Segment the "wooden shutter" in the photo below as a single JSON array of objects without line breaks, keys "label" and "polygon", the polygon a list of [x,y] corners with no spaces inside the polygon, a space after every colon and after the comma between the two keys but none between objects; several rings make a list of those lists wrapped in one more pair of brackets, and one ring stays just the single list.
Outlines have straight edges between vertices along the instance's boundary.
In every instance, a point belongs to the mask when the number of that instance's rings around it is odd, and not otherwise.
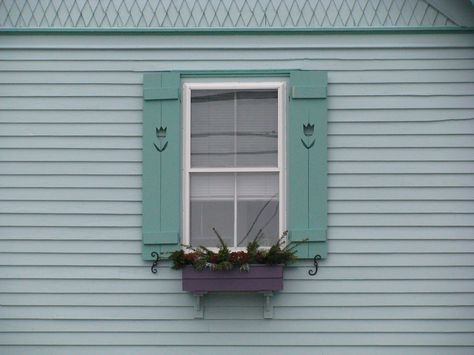
[{"label": "wooden shutter", "polygon": [[143,170],[142,183],[143,205],[143,222],[142,255],[144,260],[153,260],[151,253],[154,251],[160,253],[175,250],[180,246],[180,189],[181,183],[180,168],[181,164],[180,133],[181,122],[180,101],[180,74],[176,72],[145,73],[143,92],[144,99],[143,120]]},{"label": "wooden shutter", "polygon": [[288,200],[287,207],[289,240],[297,242],[307,241],[297,245],[298,258],[312,258],[318,254],[324,259],[327,255],[327,98],[327,73],[320,71],[292,71],[290,75],[290,96],[288,124]]}]

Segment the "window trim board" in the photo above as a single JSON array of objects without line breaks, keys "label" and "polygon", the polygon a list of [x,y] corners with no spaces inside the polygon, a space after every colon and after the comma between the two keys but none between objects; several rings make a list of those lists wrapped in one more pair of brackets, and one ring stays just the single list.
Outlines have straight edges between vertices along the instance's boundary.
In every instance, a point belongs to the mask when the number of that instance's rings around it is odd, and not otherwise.
[{"label": "window trim board", "polygon": [[[181,173],[182,191],[181,207],[182,205],[181,222],[182,233],[181,242],[185,245],[190,245],[190,205],[189,201],[190,191],[190,173],[195,172],[226,172],[230,173],[247,172],[279,172],[279,232],[280,236],[287,228],[286,197],[287,182],[286,173],[286,161],[287,157],[286,148],[286,143],[287,129],[286,122],[288,113],[287,110],[287,80],[264,80],[267,78],[251,75],[242,75],[242,81],[231,81],[225,80],[226,76],[219,77],[208,78],[212,81],[205,82],[191,79],[182,79],[181,87],[182,91],[182,168]],[[218,90],[233,89],[239,90],[250,89],[276,89],[278,92],[278,128],[279,132],[278,139],[278,161],[277,168],[192,168],[190,163],[191,155],[190,128],[191,116],[191,90]],[[232,249],[238,250],[243,248],[236,247]]]}]

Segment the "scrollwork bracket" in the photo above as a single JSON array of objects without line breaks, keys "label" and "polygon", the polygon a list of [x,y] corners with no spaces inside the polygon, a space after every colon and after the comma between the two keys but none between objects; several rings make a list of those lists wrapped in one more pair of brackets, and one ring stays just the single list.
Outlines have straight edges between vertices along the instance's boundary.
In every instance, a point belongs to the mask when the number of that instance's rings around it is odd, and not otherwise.
[{"label": "scrollwork bracket", "polygon": [[151,256],[155,259],[151,267],[151,272],[155,274],[156,274],[158,270],[157,269],[160,258],[159,254],[157,252],[153,252],[152,251]]},{"label": "scrollwork bracket", "polygon": [[318,273],[318,269],[319,267],[318,261],[321,260],[321,256],[319,254],[314,256],[313,261],[315,270],[309,270],[308,273],[310,276],[314,276]]}]

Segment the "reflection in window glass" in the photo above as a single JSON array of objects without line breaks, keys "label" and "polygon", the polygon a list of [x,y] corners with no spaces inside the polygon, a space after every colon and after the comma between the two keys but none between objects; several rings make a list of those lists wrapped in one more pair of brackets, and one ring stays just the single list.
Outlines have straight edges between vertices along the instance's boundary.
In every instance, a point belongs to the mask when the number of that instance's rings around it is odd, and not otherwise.
[{"label": "reflection in window glass", "polygon": [[191,100],[191,167],[277,167],[278,131],[277,90],[193,90]]}]

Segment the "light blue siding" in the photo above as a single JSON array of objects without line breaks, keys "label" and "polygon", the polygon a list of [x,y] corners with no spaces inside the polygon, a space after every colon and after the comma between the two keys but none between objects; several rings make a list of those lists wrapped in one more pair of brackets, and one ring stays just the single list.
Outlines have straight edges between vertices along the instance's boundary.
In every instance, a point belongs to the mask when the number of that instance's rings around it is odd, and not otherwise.
[{"label": "light blue siding", "polygon": [[[468,33],[408,34],[321,34],[281,35],[188,35],[1,35],[0,40],[0,313],[0,353],[37,355],[94,354],[304,354],[473,354],[474,343],[474,36]],[[301,262],[285,271],[285,290],[275,296],[275,318],[264,321],[261,295],[208,295],[205,300],[205,320],[193,319],[193,297],[181,291],[180,273],[170,269],[165,261],[154,276],[140,256],[141,234],[142,75],[144,71],[183,69],[259,69],[296,68],[328,71],[329,139],[329,256],[314,279],[307,274],[311,263]]]}]

